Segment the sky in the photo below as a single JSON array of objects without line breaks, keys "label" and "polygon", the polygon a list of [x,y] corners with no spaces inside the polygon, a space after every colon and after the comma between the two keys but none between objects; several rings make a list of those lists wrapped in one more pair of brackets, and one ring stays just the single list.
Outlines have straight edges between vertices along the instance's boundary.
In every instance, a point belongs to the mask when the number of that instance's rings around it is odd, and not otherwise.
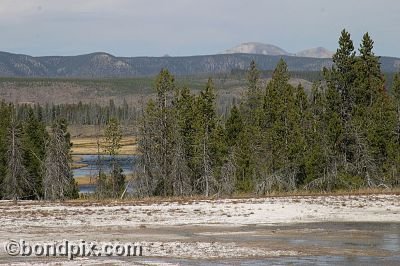
[{"label": "sky", "polygon": [[400,1],[395,0],[234,0],[0,0],[0,51],[27,54],[35,56],[52,55],[75,55],[102,51],[118,56],[162,56],[167,54],[173,56],[215,54],[244,42],[259,42],[277,45],[289,52],[294,53],[304,49],[321,46],[333,51],[337,49],[337,42],[341,29],[346,28],[350,33],[357,49],[364,32],[369,32],[375,43],[375,53],[382,56],[400,56]]}]

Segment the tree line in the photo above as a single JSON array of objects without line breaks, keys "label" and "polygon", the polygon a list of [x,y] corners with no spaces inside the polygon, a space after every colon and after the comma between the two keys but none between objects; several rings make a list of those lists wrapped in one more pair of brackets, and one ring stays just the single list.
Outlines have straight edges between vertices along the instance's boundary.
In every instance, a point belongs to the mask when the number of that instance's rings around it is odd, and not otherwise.
[{"label": "tree line", "polygon": [[263,194],[275,191],[293,191],[298,189],[332,191],[338,189],[356,189],[364,187],[391,187],[400,185],[400,75],[395,76],[390,93],[386,90],[384,76],[380,68],[379,58],[373,52],[373,42],[368,33],[364,35],[357,55],[349,33],[343,30],[339,39],[339,47],[333,57],[333,66],[322,71],[323,80],[315,83],[308,95],[301,85],[293,86],[288,83],[290,77],[286,63],[281,59],[272,74],[272,78],[265,87],[261,87],[260,74],[255,62],[251,63],[247,76],[247,90],[243,100],[231,108],[227,120],[217,115],[215,88],[211,78],[199,95],[195,95],[187,88],[180,88],[176,86],[174,77],[165,69],[160,72],[156,84],[157,98],[147,103],[141,123],[139,147],[142,155],[135,182],[139,194],[147,196],[216,195],[238,193],[254,193]]},{"label": "tree line", "polygon": [[120,106],[116,105],[112,99],[111,99],[107,105],[101,105],[94,103],[84,103],[80,102],[76,104],[47,104],[43,105],[35,104],[34,105],[28,104],[19,104],[15,105],[17,120],[25,120],[29,117],[29,112],[33,111],[36,116],[47,125],[51,125],[57,121],[57,120],[64,119],[71,125],[98,125],[105,126],[112,119],[117,119],[122,124],[126,125],[135,124],[139,117],[141,108],[133,105],[130,105],[124,100]]}]

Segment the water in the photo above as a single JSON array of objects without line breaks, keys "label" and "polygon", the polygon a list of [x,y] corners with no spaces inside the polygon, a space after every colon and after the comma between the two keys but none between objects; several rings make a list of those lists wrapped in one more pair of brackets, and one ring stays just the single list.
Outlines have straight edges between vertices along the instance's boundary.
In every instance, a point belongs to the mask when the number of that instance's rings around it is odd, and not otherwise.
[{"label": "water", "polygon": [[[229,234],[213,236],[213,241],[232,242],[245,246],[249,244],[262,247],[268,247],[279,250],[295,250],[303,253],[296,256],[264,257],[247,258],[209,259],[155,258],[137,258],[135,262],[169,263],[173,265],[260,265],[400,265],[400,223],[376,223],[354,222],[322,222],[315,223],[275,226],[262,225],[246,226],[240,227],[241,234]],[[201,241],[208,240],[209,236],[203,239],[197,233],[201,228],[197,227],[195,232],[190,235],[190,241]],[[238,231],[238,228],[219,228],[220,231]],[[184,228],[179,235],[184,235]],[[271,230],[276,232],[271,235]],[[211,230],[207,227],[206,232]],[[242,234],[244,232],[249,234]]]},{"label": "water", "polygon": [[[253,259],[215,259],[211,260],[193,259],[159,259],[135,258],[130,260],[139,263],[143,263],[143,265],[178,265],[201,266],[217,266],[219,265],[224,266],[239,265],[248,266],[279,265],[319,265],[323,266],[334,265],[352,265],[356,266],[375,265],[394,265],[398,266],[400,262],[400,256],[390,257],[353,256],[306,256],[302,257],[288,257]],[[129,261],[123,258],[122,258],[122,260]]]},{"label": "water", "polygon": [[[84,164],[87,166],[77,169],[73,170],[74,177],[91,176],[96,176],[99,170],[98,157],[97,155],[77,155],[81,159],[76,163]],[[131,155],[117,155],[116,160],[123,170],[124,174],[131,174],[133,170],[135,160],[136,160],[137,156]],[[109,173],[111,169],[112,161],[111,163],[111,158],[108,154],[101,157],[101,166],[104,171]]]},{"label": "water", "polygon": [[[105,173],[110,173],[112,164],[110,155],[101,155],[101,164],[99,165],[98,159],[98,155],[76,155],[79,159],[76,163],[83,164],[87,165],[78,169],[74,169],[73,172],[74,177],[86,177],[88,176],[93,177],[97,176],[100,168],[100,166]],[[123,174],[127,175],[132,174],[137,156],[133,155],[117,155],[116,158],[117,162],[123,170]],[[95,185],[80,185],[79,189],[81,193],[90,193],[95,191]]]}]

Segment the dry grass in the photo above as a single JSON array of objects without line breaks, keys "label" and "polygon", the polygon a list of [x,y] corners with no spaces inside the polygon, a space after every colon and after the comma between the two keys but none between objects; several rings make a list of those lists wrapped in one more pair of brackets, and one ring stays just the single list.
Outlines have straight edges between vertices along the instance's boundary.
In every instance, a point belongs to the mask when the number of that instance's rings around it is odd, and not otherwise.
[{"label": "dry grass", "polygon": [[74,169],[79,169],[87,166],[87,164],[81,163],[72,163],[71,167],[74,171]]},{"label": "dry grass", "polygon": [[[96,137],[74,137],[70,139],[73,144],[72,149],[72,154],[78,154],[82,155],[91,154],[97,154],[98,150],[97,139]],[[128,155],[137,154],[137,141],[135,137],[131,136],[123,136],[121,143],[122,147],[118,152],[123,155]],[[102,146],[103,138],[100,138],[100,153],[104,155],[104,149]]]},{"label": "dry grass", "polygon": [[[98,125],[69,125],[68,127],[68,131],[71,135],[73,138],[90,137],[96,137],[100,135],[100,138],[104,133],[105,125],[99,127]],[[134,134],[134,130],[132,126],[120,125],[121,126],[122,134],[126,136],[132,135]]]},{"label": "dry grass", "polygon": [[95,184],[96,182],[95,178],[94,178],[90,176],[79,176],[74,178],[78,185],[78,186],[81,185],[88,185]]},{"label": "dry grass", "polygon": [[308,197],[333,196],[354,196],[361,195],[359,196],[378,195],[400,195],[400,188],[386,189],[369,189],[365,188],[365,189],[350,191],[318,192],[303,191],[291,192],[278,192],[260,196],[252,194],[244,194],[220,197],[212,196],[214,197],[206,197],[202,195],[179,197],[163,197],[159,196],[155,197],[133,198],[117,199],[96,199],[90,196],[79,199],[66,201],[69,203],[76,205],[75,204],[91,203],[96,202],[96,203],[117,205],[120,204],[132,204],[136,205],[149,204],[172,203],[189,204],[194,204],[199,201],[210,201],[218,199],[221,200],[227,199],[228,200],[238,200],[238,202],[249,199],[278,198],[304,196]]},{"label": "dry grass", "polygon": [[327,191],[313,191],[301,190],[285,192],[279,191],[275,191],[268,194],[264,196],[260,196],[249,194],[241,194],[235,195],[235,198],[244,198],[257,197],[261,198],[266,197],[276,197],[299,196],[316,196],[314,197],[323,196],[336,196],[359,195],[371,195],[387,194],[400,195],[400,188],[399,187],[395,188],[389,188],[391,189],[383,188],[363,188],[351,190],[340,190],[325,192]]},{"label": "dry grass", "polygon": [[73,169],[77,169],[82,168],[87,166],[87,164],[81,163],[80,164],[81,159],[82,158],[76,155],[75,155],[73,156],[72,157],[72,161],[71,168]]}]

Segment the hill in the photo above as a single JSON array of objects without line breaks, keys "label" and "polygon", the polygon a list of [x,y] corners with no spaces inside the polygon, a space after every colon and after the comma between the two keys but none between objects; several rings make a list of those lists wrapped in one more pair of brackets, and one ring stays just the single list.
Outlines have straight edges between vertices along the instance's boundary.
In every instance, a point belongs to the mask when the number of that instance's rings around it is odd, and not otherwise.
[{"label": "hill", "polygon": [[304,50],[297,53],[296,52],[296,56],[300,57],[304,57],[321,58],[332,58],[333,54],[334,54],[333,52],[326,49],[327,48],[320,47],[316,47],[318,48],[313,48]]},{"label": "hill", "polygon": [[266,44],[254,42],[250,42],[248,43],[243,43],[239,45],[225,51],[226,54],[232,54],[239,53],[252,54],[273,55],[292,55],[283,49],[277,46],[269,44]]},{"label": "hill", "polygon": [[249,42],[247,43],[243,43],[225,51],[224,53],[229,54],[240,53],[251,54],[274,55],[280,55],[301,57],[322,58],[332,58],[334,52],[330,51],[323,47],[319,47],[307,49],[301,51],[296,53],[291,53],[277,46],[271,44],[267,44],[255,42]]},{"label": "hill", "polygon": [[[319,71],[324,67],[329,67],[332,63],[331,59],[327,58],[312,58],[281,55],[237,54],[204,55],[200,56],[170,57],[118,57],[105,53],[97,53],[74,56],[57,56],[35,57],[24,55],[0,52],[0,77],[39,77],[62,78],[101,78],[116,77],[120,78],[131,77],[141,77],[157,75],[161,68],[168,68],[174,75],[205,75],[212,74],[229,73],[234,69],[247,69],[251,61],[255,60],[259,68],[263,70],[273,70],[280,58],[284,58],[288,65],[289,71]],[[400,58],[381,57],[382,69],[385,72],[395,72],[399,70],[400,66]]]}]

